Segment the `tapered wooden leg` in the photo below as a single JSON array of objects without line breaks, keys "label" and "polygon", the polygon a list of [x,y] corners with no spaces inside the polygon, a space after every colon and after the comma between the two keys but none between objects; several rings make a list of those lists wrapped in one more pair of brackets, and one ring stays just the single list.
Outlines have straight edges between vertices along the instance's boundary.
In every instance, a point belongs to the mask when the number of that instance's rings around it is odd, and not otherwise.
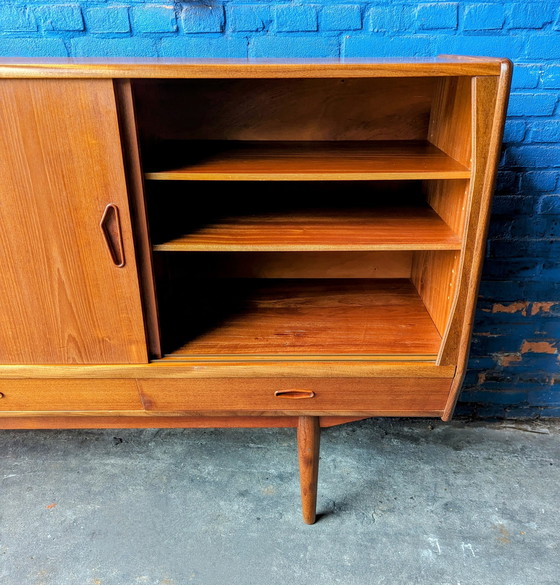
[{"label": "tapered wooden leg", "polygon": [[316,509],[320,440],[320,430],[319,417],[307,416],[300,416],[298,420],[297,435],[302,508],[303,519],[306,524],[314,524],[316,517]]}]

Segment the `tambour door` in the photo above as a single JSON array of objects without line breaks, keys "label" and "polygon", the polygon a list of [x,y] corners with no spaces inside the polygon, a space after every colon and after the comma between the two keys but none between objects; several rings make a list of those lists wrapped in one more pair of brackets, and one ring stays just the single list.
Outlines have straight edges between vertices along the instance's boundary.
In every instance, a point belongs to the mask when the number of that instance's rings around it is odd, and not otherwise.
[{"label": "tambour door", "polygon": [[139,288],[133,245],[113,80],[1,79],[0,87],[0,364],[140,363],[148,361]]}]

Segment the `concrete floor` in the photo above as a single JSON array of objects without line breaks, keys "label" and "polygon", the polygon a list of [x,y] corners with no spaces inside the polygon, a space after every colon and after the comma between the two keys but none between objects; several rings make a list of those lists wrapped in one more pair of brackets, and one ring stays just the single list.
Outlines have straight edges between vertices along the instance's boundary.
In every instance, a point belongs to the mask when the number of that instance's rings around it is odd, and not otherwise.
[{"label": "concrete floor", "polygon": [[560,581],[560,423],[451,423],[373,419],[323,431],[318,524],[311,526],[301,524],[294,430],[204,430],[0,431],[0,584],[5,585],[271,585],[328,584],[447,585],[558,585]]}]

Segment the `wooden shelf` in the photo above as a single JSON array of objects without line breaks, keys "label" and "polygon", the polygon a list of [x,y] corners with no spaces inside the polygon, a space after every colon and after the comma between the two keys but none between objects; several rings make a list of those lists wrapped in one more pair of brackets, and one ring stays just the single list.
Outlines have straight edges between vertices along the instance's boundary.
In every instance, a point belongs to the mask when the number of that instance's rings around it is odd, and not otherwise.
[{"label": "wooden shelf", "polygon": [[[414,286],[406,279],[265,280],[267,279],[244,281],[221,281],[209,286],[209,296],[202,290],[198,304],[185,319],[185,338],[191,331],[192,339],[176,350],[166,355],[167,359],[191,358],[195,356],[220,359],[248,359],[285,358],[316,359],[321,357],[388,360],[435,361],[441,339]],[[173,322],[167,324],[176,330],[181,326],[174,311]]]},{"label": "wooden shelf", "polygon": [[278,141],[197,141],[191,142],[171,141],[160,146],[144,177],[149,180],[375,180],[416,179],[470,179],[470,170],[430,143],[423,141]]},{"label": "wooden shelf", "polygon": [[364,210],[313,210],[260,214],[222,218],[178,237],[154,245],[154,250],[167,252],[212,251],[375,251],[402,250],[461,250],[461,240],[430,207],[395,207]]}]

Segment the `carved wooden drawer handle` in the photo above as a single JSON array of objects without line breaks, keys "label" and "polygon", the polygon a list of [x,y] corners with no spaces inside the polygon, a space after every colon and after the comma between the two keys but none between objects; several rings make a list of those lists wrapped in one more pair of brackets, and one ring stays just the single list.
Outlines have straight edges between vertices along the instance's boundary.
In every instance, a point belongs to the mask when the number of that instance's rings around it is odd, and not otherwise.
[{"label": "carved wooden drawer handle", "polygon": [[307,390],[303,390],[292,389],[288,390],[280,390],[275,392],[275,396],[279,398],[300,399],[305,399],[312,398],[316,395],[313,391]]},{"label": "carved wooden drawer handle", "polygon": [[0,399],[4,398],[5,397],[4,393],[0,392]]}]

